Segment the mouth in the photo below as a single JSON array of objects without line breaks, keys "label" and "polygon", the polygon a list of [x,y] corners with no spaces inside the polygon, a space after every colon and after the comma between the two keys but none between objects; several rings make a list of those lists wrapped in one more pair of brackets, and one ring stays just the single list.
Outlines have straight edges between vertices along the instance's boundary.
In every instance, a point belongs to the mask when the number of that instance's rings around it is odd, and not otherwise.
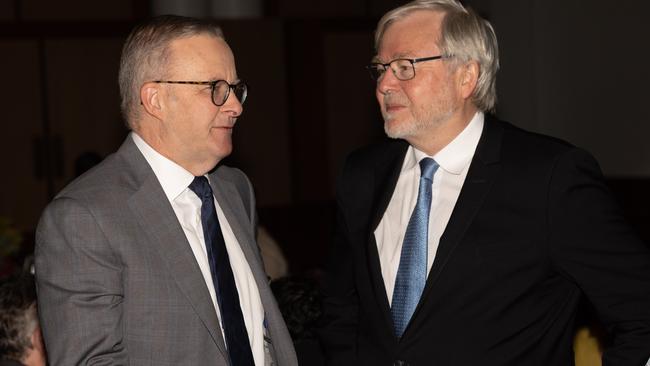
[{"label": "mouth", "polygon": [[231,131],[233,130],[236,123],[234,122],[236,121],[232,121],[220,125],[212,126],[214,128],[222,130]]},{"label": "mouth", "polygon": [[405,106],[397,104],[387,104],[385,107],[385,111],[388,113],[394,113],[401,110],[405,108]]},{"label": "mouth", "polygon": [[229,126],[212,126],[211,130],[214,132],[219,131],[220,131],[219,134],[232,135],[233,133],[234,124]]},{"label": "mouth", "polygon": [[386,113],[393,113],[397,112],[406,108],[406,102],[399,97],[393,94],[389,94],[384,96],[383,101],[384,109]]}]

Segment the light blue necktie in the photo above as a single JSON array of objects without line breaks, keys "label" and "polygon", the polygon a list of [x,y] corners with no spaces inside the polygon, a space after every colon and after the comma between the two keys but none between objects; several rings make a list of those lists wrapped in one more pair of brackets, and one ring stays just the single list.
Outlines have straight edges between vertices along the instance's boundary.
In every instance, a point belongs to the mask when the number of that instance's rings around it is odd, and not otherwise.
[{"label": "light blue necktie", "polygon": [[417,202],[410,219],[406,230],[392,299],[391,314],[393,319],[395,335],[400,339],[415,310],[425,285],[427,274],[427,257],[429,216],[432,198],[432,187],[433,177],[439,166],[432,158],[425,158],[420,161],[421,174]]}]

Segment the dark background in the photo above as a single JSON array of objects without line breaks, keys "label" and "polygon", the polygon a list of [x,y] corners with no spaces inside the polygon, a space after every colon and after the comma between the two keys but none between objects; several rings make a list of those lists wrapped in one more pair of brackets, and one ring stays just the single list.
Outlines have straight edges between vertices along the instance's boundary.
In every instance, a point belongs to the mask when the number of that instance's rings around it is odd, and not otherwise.
[{"label": "dark background", "polygon": [[[374,86],[363,67],[373,55],[372,32],[382,13],[405,2],[390,0],[342,0],[320,1],[294,0],[239,0],[240,14],[218,10],[229,3],[237,9],[238,1],[178,0],[187,15],[212,14],[219,18],[235,55],[239,74],[251,87],[245,110],[235,130],[235,151],[228,161],[246,171],[255,186],[261,220],[282,247],[295,274],[321,265],[333,226],[335,178],[346,153],[383,137],[383,125],[374,97]],[[522,127],[563,138],[592,152],[599,159],[609,184],[631,222],[646,240],[650,237],[646,223],[648,219],[650,164],[648,101],[650,96],[649,35],[647,20],[650,3],[640,0],[470,0],[464,1],[492,22],[500,42],[501,68],[498,78],[498,116]],[[75,176],[75,159],[85,152],[94,152],[103,157],[118,148],[127,133],[119,112],[117,72],[122,42],[136,21],[174,7],[174,1],[127,0],[95,1],[73,0],[0,0],[0,110],[2,121],[0,152],[0,217],[10,218],[13,228],[22,233],[22,250],[12,254],[15,259],[33,250],[33,234],[40,212],[56,193]]]}]

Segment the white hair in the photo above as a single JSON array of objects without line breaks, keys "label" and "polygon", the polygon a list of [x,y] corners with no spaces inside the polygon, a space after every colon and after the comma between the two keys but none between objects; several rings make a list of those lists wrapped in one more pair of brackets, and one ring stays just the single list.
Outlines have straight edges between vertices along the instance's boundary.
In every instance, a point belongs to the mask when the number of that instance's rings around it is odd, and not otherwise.
[{"label": "white hair", "polygon": [[476,87],[472,95],[472,100],[479,110],[493,112],[496,105],[496,74],[499,68],[498,47],[496,36],[490,23],[476,14],[473,10],[466,8],[456,0],[416,0],[394,9],[385,14],[379,21],[375,34],[375,49],[378,50],[384,33],[393,22],[404,18],[416,11],[423,10],[436,11],[444,14],[441,30],[441,35],[438,46],[444,55],[452,56],[457,65],[471,61],[477,62],[479,66],[479,74]]}]

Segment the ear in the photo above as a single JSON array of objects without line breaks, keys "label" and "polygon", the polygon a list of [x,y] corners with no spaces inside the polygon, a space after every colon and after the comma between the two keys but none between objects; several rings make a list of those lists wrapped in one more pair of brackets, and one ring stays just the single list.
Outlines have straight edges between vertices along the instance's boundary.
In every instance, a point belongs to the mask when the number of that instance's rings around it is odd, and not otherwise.
[{"label": "ear", "polygon": [[479,65],[476,61],[472,60],[459,67],[459,89],[463,98],[466,99],[470,98],[476,87],[479,75],[480,69]]},{"label": "ear", "polygon": [[162,99],[162,91],[159,84],[150,82],[146,82],[140,89],[140,96],[141,104],[147,113],[157,119],[162,119],[163,106]]}]

